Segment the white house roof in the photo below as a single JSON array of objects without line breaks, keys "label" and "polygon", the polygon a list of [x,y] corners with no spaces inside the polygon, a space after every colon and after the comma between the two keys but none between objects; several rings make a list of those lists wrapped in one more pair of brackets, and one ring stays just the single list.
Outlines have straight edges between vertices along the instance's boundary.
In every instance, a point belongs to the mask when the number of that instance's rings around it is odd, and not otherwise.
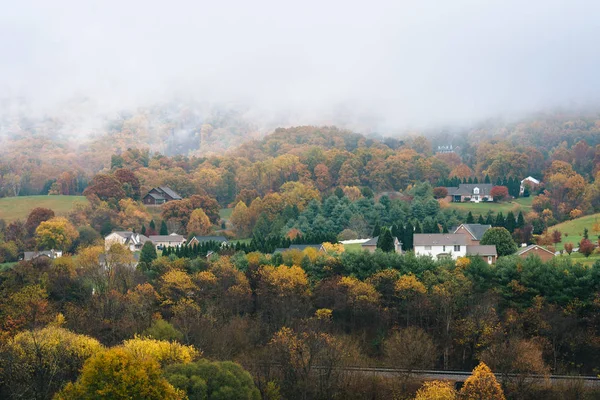
[{"label": "white house roof", "polygon": [[149,236],[149,240],[153,242],[181,242],[185,241],[185,239],[182,235],[172,234],[170,235],[153,235]]},{"label": "white house roof", "polygon": [[540,182],[540,181],[536,179],[531,176],[527,176],[529,177],[523,179],[521,182],[522,185],[525,181],[530,181],[536,184],[539,184]]}]

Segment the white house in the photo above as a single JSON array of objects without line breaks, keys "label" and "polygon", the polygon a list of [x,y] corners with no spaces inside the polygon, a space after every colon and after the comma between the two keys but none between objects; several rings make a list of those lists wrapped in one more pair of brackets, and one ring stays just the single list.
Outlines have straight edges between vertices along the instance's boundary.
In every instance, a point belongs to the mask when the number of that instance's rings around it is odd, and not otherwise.
[{"label": "white house", "polygon": [[186,239],[181,235],[175,234],[177,233],[173,233],[169,235],[153,235],[149,236],[149,240],[154,244],[157,249],[163,249],[169,247],[180,247],[186,243]]},{"label": "white house", "polygon": [[437,259],[446,258],[456,259],[467,255],[467,246],[471,243],[467,235],[461,234],[413,234],[413,241],[414,251],[416,255],[427,255]]},{"label": "white house", "polygon": [[128,231],[118,231],[112,233],[105,237],[105,249],[108,251],[113,244],[119,244],[129,248],[131,252],[140,251],[144,244],[144,243],[150,239],[144,235]]},{"label": "white house", "polygon": [[525,178],[521,181],[520,188],[520,195],[523,195],[525,188],[525,184],[527,184],[532,188],[538,186],[541,182],[531,176],[527,176],[529,177]]}]

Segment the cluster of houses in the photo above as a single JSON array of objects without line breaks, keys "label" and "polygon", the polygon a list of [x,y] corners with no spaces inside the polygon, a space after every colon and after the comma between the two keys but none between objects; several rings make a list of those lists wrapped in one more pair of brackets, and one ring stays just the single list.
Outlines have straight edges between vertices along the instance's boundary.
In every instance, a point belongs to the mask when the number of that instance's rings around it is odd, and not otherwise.
[{"label": "cluster of houses", "polygon": [[[485,202],[493,202],[492,190],[495,185],[488,183],[463,183],[456,187],[446,187],[447,193],[446,200],[450,202],[472,202],[476,203]],[[523,195],[527,186],[533,189],[540,185],[540,181],[530,176],[521,181],[520,186],[520,195]]]},{"label": "cluster of houses", "polygon": [[158,251],[170,247],[179,247],[185,245],[196,245],[208,242],[216,242],[224,246],[228,244],[228,240],[223,236],[194,236],[188,241],[184,236],[173,233],[169,235],[154,235],[146,236],[138,233],[127,231],[116,231],[105,237],[105,247],[107,251],[114,244],[119,244],[126,247],[133,252],[140,251],[146,242],[151,242]]},{"label": "cluster of houses", "polygon": [[[485,232],[492,227],[491,225],[475,224],[462,224],[450,229],[450,233],[428,234],[413,234],[413,250],[416,255],[429,256],[435,259],[445,259],[443,258],[455,259],[466,256],[473,257],[479,257],[489,264],[495,264],[498,257],[497,250],[495,245],[481,245],[480,242]],[[556,254],[538,245],[528,245],[521,248],[514,254],[522,258],[525,258],[531,255],[536,255],[546,262]],[[367,240],[361,244],[363,249],[374,253],[377,248],[378,237]],[[402,253],[401,244],[396,237],[394,238],[394,245],[397,253]]]}]

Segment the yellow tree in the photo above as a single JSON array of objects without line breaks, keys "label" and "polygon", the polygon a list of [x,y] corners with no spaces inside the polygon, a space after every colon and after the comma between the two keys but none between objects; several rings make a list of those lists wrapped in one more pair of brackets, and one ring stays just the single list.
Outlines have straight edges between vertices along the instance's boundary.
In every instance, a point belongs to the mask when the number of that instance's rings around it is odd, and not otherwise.
[{"label": "yellow tree", "polygon": [[308,300],[310,293],[307,275],[303,269],[295,265],[290,267],[283,265],[276,267],[266,265],[260,268],[258,272],[259,281],[257,291],[257,297],[258,303],[267,318],[272,321],[284,323],[306,312]]},{"label": "yellow tree", "polygon": [[464,385],[460,392],[461,396],[461,399],[470,400],[506,400],[502,389],[495,376],[490,369],[485,363],[481,362],[473,371],[471,376],[466,380]]},{"label": "yellow tree", "polygon": [[234,226],[237,232],[240,237],[244,237],[249,235],[251,231],[251,223],[252,221],[249,209],[243,201],[239,201],[235,207],[232,213],[230,221]]},{"label": "yellow tree", "polygon": [[75,240],[79,237],[79,233],[71,223],[65,217],[56,217],[41,223],[36,229],[36,240],[39,247],[47,249],[57,249],[65,251],[65,250],[69,249],[73,242]]},{"label": "yellow tree", "polygon": [[395,284],[395,291],[398,297],[405,301],[406,324],[407,328],[409,326],[410,312],[418,298],[426,293],[426,289],[423,283],[419,281],[417,277],[414,274],[410,273],[400,277]]},{"label": "yellow tree", "polygon": [[205,235],[209,233],[211,228],[211,223],[209,218],[202,209],[196,209],[190,214],[190,219],[187,226],[187,233],[193,233],[199,235]]},{"label": "yellow tree", "polygon": [[162,375],[159,363],[151,358],[139,358],[126,349],[118,347],[97,354],[89,359],[84,365],[78,380],[74,383],[70,383],[54,397],[58,400],[91,400],[100,398],[121,399],[130,399],[135,398],[151,400],[177,400],[185,398],[185,394],[175,389]]},{"label": "yellow tree", "polygon": [[421,388],[417,391],[416,395],[415,400],[454,400],[457,398],[457,394],[453,387],[451,383],[446,381],[432,381],[428,382],[425,382]]},{"label": "yellow tree", "polygon": [[3,351],[4,355],[2,365],[4,374],[3,378],[9,382],[18,382],[18,385],[11,385],[14,398],[29,398],[42,399],[58,391],[63,384],[76,379],[82,366],[87,359],[104,348],[97,340],[87,336],[73,333],[59,326],[64,323],[64,319],[60,313],[53,323],[44,328],[21,332],[15,336],[13,340],[7,341]]}]

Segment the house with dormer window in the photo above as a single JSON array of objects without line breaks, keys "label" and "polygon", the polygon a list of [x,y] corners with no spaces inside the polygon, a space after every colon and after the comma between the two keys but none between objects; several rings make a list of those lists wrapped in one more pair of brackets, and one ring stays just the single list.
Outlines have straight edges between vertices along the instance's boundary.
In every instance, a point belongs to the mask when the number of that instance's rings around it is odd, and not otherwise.
[{"label": "house with dormer window", "polygon": [[493,196],[491,195],[491,191],[494,186],[493,184],[477,183],[475,184],[461,184],[457,187],[446,187],[447,191],[448,191],[447,200],[453,202],[473,202],[478,203],[484,201],[493,201]]}]

